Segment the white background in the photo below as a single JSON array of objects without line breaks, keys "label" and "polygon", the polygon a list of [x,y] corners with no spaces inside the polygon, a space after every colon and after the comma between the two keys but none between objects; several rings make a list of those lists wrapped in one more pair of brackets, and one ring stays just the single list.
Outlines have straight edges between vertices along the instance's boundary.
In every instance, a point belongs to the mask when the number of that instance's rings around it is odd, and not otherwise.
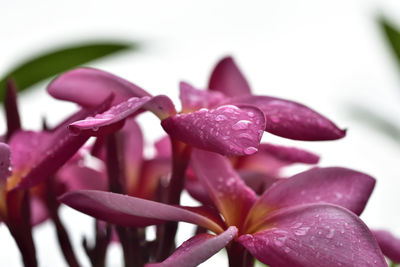
[{"label": "white background", "polygon": [[[50,1],[32,1],[0,0],[0,76],[32,54],[51,48],[80,41],[110,38],[142,42],[143,47],[141,51],[123,54],[91,64],[128,79],[154,94],[166,94],[177,100],[177,85],[180,80],[188,81],[199,87],[205,87],[211,67],[224,55],[233,55],[249,80],[254,92],[287,98],[306,104],[332,119],[341,127],[349,129],[346,139],[332,142],[312,143],[290,141],[264,134],[264,140],[307,148],[322,155],[321,166],[344,166],[364,171],[376,177],[377,185],[362,218],[372,228],[387,228],[400,236],[399,186],[400,182],[400,140],[395,141],[366,126],[350,115],[349,108],[352,104],[362,105],[384,116],[400,126],[400,73],[376,23],[377,15],[384,14],[395,20],[400,14],[400,4],[398,0],[272,1],[267,0],[257,1],[182,1],[175,0],[163,1],[80,1],[76,0]],[[39,128],[42,115],[46,115],[53,124],[77,108],[73,105],[57,102],[46,95],[44,82],[34,91],[21,96],[20,101],[24,127],[34,129]],[[38,247],[38,255],[41,266],[65,266],[57,245],[51,224],[46,223],[35,230],[35,241]],[[91,235],[91,219],[65,207],[62,211],[62,218],[69,221],[68,229],[73,232],[74,242],[78,247],[81,234]],[[0,225],[0,266],[21,266],[18,252],[5,227]],[[162,133],[155,117],[150,116],[141,120],[146,122],[146,137],[150,142]],[[108,260],[111,266],[120,266],[120,253],[115,245]],[[219,255],[203,266],[218,266],[226,260]],[[78,248],[83,263],[88,266],[87,260]],[[4,117],[2,113],[0,130],[4,131]],[[183,241],[189,232],[185,231],[178,241]]]}]

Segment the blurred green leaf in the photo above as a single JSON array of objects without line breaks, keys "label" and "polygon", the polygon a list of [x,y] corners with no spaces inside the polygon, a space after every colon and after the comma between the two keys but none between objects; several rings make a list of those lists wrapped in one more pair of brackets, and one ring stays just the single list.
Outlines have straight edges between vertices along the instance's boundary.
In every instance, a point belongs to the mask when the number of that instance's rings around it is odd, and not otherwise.
[{"label": "blurred green leaf", "polygon": [[22,91],[41,81],[45,80],[70,69],[89,62],[124,50],[137,48],[137,44],[132,44],[113,42],[98,42],[100,43],[83,44],[62,48],[40,55],[28,60],[16,67],[4,76],[0,81],[0,102],[4,102],[5,83],[7,79],[12,77],[15,81],[19,91]]},{"label": "blurred green leaf", "polygon": [[378,21],[384,33],[389,44],[393,51],[399,65],[400,67],[400,30],[396,29],[388,20],[383,17],[379,17]]},{"label": "blurred green leaf", "polygon": [[392,122],[388,120],[382,116],[366,108],[359,106],[354,105],[350,107],[350,113],[354,118],[359,120],[359,121],[364,123],[374,129],[386,135],[394,140],[398,142],[400,141],[400,128],[398,127]]}]

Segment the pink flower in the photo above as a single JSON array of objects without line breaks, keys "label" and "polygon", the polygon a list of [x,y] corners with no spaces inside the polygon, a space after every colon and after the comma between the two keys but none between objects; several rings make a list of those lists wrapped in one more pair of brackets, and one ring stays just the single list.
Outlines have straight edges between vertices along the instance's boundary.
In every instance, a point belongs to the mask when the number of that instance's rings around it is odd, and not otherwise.
[{"label": "pink flower", "polygon": [[61,197],[62,202],[85,213],[108,222],[128,226],[144,226],[160,224],[166,221],[184,221],[202,226],[217,234],[217,237],[210,235],[197,236],[185,243],[169,258],[163,262],[164,266],[195,266],[211,256],[222,247],[226,246],[232,266],[242,266],[246,261],[251,262],[252,256],[264,263],[273,266],[386,266],[385,260],[375,239],[367,227],[354,213],[358,214],[362,212],[375,184],[375,179],[362,173],[342,168],[315,168],[274,184],[259,197],[243,183],[226,158],[217,154],[200,150],[193,150],[191,164],[197,176],[207,190],[218,212],[212,208],[173,206],[136,198],[101,191],[77,191],[68,193]]}]

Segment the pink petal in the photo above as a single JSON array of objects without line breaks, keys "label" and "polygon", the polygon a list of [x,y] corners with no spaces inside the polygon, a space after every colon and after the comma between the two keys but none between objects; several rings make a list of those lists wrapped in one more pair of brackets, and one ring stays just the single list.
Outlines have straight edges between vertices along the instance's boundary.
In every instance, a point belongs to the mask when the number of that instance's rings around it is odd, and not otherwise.
[{"label": "pink petal", "polygon": [[258,221],[272,210],[296,205],[312,203],[330,203],[344,207],[359,215],[363,210],[371,194],[375,184],[375,179],[363,173],[348,169],[335,167],[329,168],[314,168],[296,175],[287,179],[283,179],[279,182],[274,184],[262,195],[249,214],[248,225]]},{"label": "pink petal", "polygon": [[259,195],[263,194],[266,189],[267,189],[275,183],[279,181],[285,179],[283,178],[278,178],[275,176],[269,175],[261,172],[245,170],[240,170],[242,171],[238,171],[238,173],[247,186],[249,187],[255,192]]},{"label": "pink petal", "polygon": [[384,255],[388,257],[391,260],[397,263],[400,263],[400,238],[394,236],[394,235],[387,231],[383,230],[374,230],[372,231]]},{"label": "pink petal", "polygon": [[311,109],[301,104],[292,101],[265,96],[245,96],[241,97],[237,97],[226,102],[233,105],[240,104],[253,105],[259,108],[265,113],[266,125],[265,131],[283,137],[296,140],[312,141],[329,140],[339,139],[345,136],[345,131],[338,128],[335,124],[325,117]]},{"label": "pink petal", "polygon": [[129,191],[131,188],[135,188],[138,186],[141,166],[143,161],[143,141],[144,143],[142,132],[139,125],[133,120],[127,120],[120,134],[123,136],[123,148],[125,167],[125,183],[124,187]]},{"label": "pink petal", "polygon": [[78,164],[65,164],[57,173],[57,181],[65,185],[67,191],[72,191],[85,189],[96,190],[102,190],[104,191],[108,189],[108,178],[105,171],[101,172],[90,168],[85,166],[81,166]]},{"label": "pink petal", "polygon": [[31,218],[31,222],[32,226],[35,226],[43,222],[49,218],[50,216],[48,212],[48,210],[45,204],[42,199],[40,199],[34,196],[31,196],[30,200]]},{"label": "pink petal", "polygon": [[156,202],[114,193],[90,190],[83,190],[66,193],[58,199],[63,203],[86,214],[107,222],[125,226],[130,226],[141,227],[160,224],[166,221],[182,221],[199,225],[209,229],[215,232],[221,232],[221,227],[215,222],[206,217],[182,208]]},{"label": "pink petal", "polygon": [[197,266],[208,259],[219,251],[226,246],[236,235],[238,231],[236,227],[231,226],[224,232],[216,236],[209,234],[199,234],[184,242],[172,255],[162,262],[158,263],[153,263],[144,265],[147,267],[193,267]]},{"label": "pink petal", "polygon": [[186,176],[185,184],[185,188],[188,193],[189,193],[191,197],[203,204],[206,205],[210,206],[214,206],[214,202],[213,201],[210,197],[206,189],[203,185],[198,179],[194,177],[190,177]]},{"label": "pink petal", "polygon": [[162,121],[162,125],[165,131],[172,137],[195,147],[219,153],[225,155],[247,155],[255,153],[260,142],[265,124],[263,113],[256,108],[250,107],[243,107],[239,108],[229,105],[210,110],[204,109],[188,114],[181,114],[170,117]]},{"label": "pink petal", "polygon": [[172,153],[171,141],[168,135],[166,135],[160,139],[154,144],[156,151],[156,157],[164,157],[168,158],[171,157]]},{"label": "pink petal", "polygon": [[135,114],[139,109],[143,108],[151,111],[157,115],[164,118],[175,114],[175,109],[170,99],[166,96],[158,95],[160,96],[150,97],[147,96],[140,98],[133,97],[113,107],[101,114],[99,114],[94,117],[87,117],[86,119],[74,122],[69,127],[70,131],[76,134],[81,134],[99,136],[115,132],[121,128],[125,119]]},{"label": "pink petal", "polygon": [[11,160],[10,149],[8,145],[4,143],[0,143],[0,186],[4,184],[11,173],[10,168]]},{"label": "pink petal", "polygon": [[128,190],[129,194],[145,199],[154,200],[156,195],[157,188],[159,185],[161,178],[166,180],[171,172],[171,160],[168,158],[154,158],[156,159],[148,160],[144,161],[141,167],[140,180],[136,188],[132,188],[131,190]]},{"label": "pink petal", "polygon": [[254,192],[249,188],[245,184],[233,169],[229,161],[224,157],[218,154],[201,150],[195,149],[192,151],[191,164],[196,175],[208,192],[210,197],[222,215],[223,215],[227,225],[234,225],[240,228],[249,210],[257,198]]},{"label": "pink petal", "polygon": [[107,72],[90,68],[77,68],[61,75],[51,82],[47,89],[49,94],[58,99],[71,101],[85,107],[92,107],[100,104],[112,93],[114,93],[115,97],[112,103],[114,105],[133,97],[140,97],[149,96],[151,95],[139,87],[125,80]]},{"label": "pink petal", "polygon": [[222,102],[226,98],[222,93],[218,92],[209,91],[196,89],[189,84],[184,82],[180,82],[180,98],[182,105],[182,111],[185,113],[194,111],[203,108],[211,108],[216,106]]},{"label": "pink petal", "polygon": [[235,168],[242,170],[254,171],[267,174],[266,175],[278,176],[281,169],[286,166],[295,163],[316,164],[319,160],[318,156],[310,152],[296,148],[292,147],[288,147],[269,144],[265,143],[259,145],[259,152],[250,156],[238,157],[235,164]]},{"label": "pink petal", "polygon": [[231,97],[251,94],[251,90],[248,83],[234,61],[232,57],[226,57],[221,60],[218,63],[215,67],[211,75],[209,82],[209,89],[221,92],[226,95]]},{"label": "pink petal", "polygon": [[[72,136],[69,132],[67,128],[59,128],[52,132],[39,143],[29,148],[34,150],[37,156],[33,160],[28,173],[24,176],[22,178],[21,182],[17,185],[15,189],[26,189],[35,185],[47,179],[51,175],[55,173],[62,165],[70,159],[83,144],[87,141],[88,137],[82,136]],[[87,110],[84,113],[80,112],[82,120],[85,117],[94,115],[105,110],[109,105],[111,99],[107,99],[103,104],[97,107]]]},{"label": "pink petal", "polygon": [[252,255],[265,264],[273,266],[388,266],[374,237],[367,227],[357,216],[345,209],[338,206],[323,204],[313,204],[297,206],[281,210],[273,215],[265,222],[266,228],[253,234],[241,235],[238,241],[248,249]]}]

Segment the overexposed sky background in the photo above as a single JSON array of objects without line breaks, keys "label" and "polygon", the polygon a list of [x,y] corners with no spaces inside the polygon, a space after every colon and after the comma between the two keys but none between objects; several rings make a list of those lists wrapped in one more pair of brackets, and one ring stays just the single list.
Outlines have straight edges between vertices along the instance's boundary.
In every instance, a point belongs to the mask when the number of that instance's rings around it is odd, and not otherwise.
[{"label": "overexposed sky background", "polygon": [[[306,104],[332,119],[340,126],[348,129],[348,136],[340,141],[311,143],[290,141],[265,134],[264,140],[307,148],[321,155],[321,166],[345,166],[366,172],[377,178],[377,185],[362,218],[371,227],[388,229],[400,236],[400,212],[398,206],[400,202],[400,143],[372,130],[349,115],[349,105],[358,104],[377,112],[400,126],[400,73],[376,23],[377,16],[384,14],[400,26],[400,0],[334,0],[273,1],[269,0],[229,1],[204,0],[200,1],[168,0],[128,1],[82,1],[72,0],[44,1],[0,0],[0,76],[31,55],[55,47],[78,42],[113,38],[118,40],[139,41],[144,45],[142,51],[122,53],[117,56],[99,61],[90,65],[106,70],[123,77],[141,86],[153,94],[167,94],[177,101],[179,80],[185,80],[200,88],[206,86],[210,71],[217,60],[226,55],[233,55],[250,82],[254,92],[291,99]],[[53,124],[77,108],[73,105],[52,100],[45,92],[45,83],[41,83],[36,90],[20,96],[23,124],[27,128],[38,129],[44,114]],[[40,266],[64,266],[50,223],[45,223],[35,231]],[[0,226],[0,263],[5,266],[20,266],[18,253],[4,226]],[[79,246],[79,235],[90,230],[92,225],[88,218],[69,209],[64,209],[62,214],[65,219],[73,220],[69,229],[74,232],[74,242]],[[146,137],[150,142],[160,135],[162,131],[154,117],[141,118],[145,128]],[[118,248],[114,247],[110,262],[114,266],[119,266]],[[213,258],[206,266],[215,266],[224,259]],[[5,129],[3,112],[1,110],[0,131]],[[86,266],[88,261],[80,254]]]}]

